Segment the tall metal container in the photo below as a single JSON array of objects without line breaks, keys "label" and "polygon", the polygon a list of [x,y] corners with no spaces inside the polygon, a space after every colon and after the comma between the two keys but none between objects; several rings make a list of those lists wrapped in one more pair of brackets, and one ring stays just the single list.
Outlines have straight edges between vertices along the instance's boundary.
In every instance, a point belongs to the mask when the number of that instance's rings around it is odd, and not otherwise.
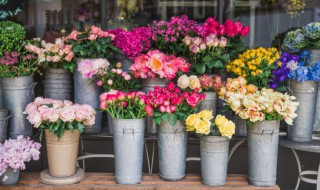
[{"label": "tall metal container", "polygon": [[[0,185],[13,185],[18,183],[20,174],[20,170],[16,170],[15,172],[15,170],[11,168],[7,168],[6,172],[2,175],[0,177]],[[7,178],[6,179],[6,180],[3,179]]]},{"label": "tall metal container", "polygon": [[278,151],[279,134],[280,120],[274,120],[272,121],[266,121],[256,122],[251,126],[247,128],[248,152],[248,173],[249,183],[256,186],[276,186],[277,167]]},{"label": "tall metal container", "polygon": [[13,114],[9,115],[9,111],[6,109],[0,108],[0,143],[2,143],[7,139],[8,133],[7,126],[8,128],[8,121],[9,119],[12,115]]},{"label": "tall metal container", "polygon": [[187,134],[184,122],[178,121],[174,127],[169,122],[162,121],[158,129],[158,144],[159,166],[159,170],[161,179],[168,181],[177,181],[182,180],[185,176],[186,161],[187,143]]},{"label": "tall metal container", "polygon": [[235,130],[235,136],[244,137],[248,136],[247,135],[247,120],[241,119],[238,115],[234,115],[233,119],[233,123],[234,122],[236,127]]},{"label": "tall metal container", "polygon": [[214,186],[222,186],[226,183],[227,177],[228,158],[229,152],[229,137],[213,136],[206,136],[200,139],[200,145],[201,168],[201,176],[203,185]]},{"label": "tall metal container", "polygon": [[1,79],[2,88],[3,92],[3,99],[4,107],[8,109],[13,116],[9,120],[8,128],[9,138],[15,138],[20,135],[23,135],[24,137],[32,135],[32,125],[28,121],[23,113],[27,104],[33,101],[34,97],[34,88],[36,84],[34,81],[32,76],[20,76],[18,77],[5,77]]},{"label": "tall metal container", "polygon": [[[76,103],[83,104],[87,104],[91,106],[95,109],[99,109],[100,104],[99,100],[99,96],[100,96],[102,92],[101,88],[97,86],[95,81],[91,81],[87,79],[82,77],[81,73],[79,72],[77,68],[76,68],[74,72],[73,78],[74,80],[74,100]],[[84,133],[99,133],[102,129],[102,113],[98,111],[97,111],[95,119],[95,123],[94,125],[90,127],[86,127]],[[77,59],[77,64],[84,59]]]},{"label": "tall metal container", "polygon": [[307,81],[301,82],[294,80],[289,80],[289,88],[292,93],[292,95],[296,97],[296,101],[298,101],[299,105],[296,112],[298,115],[294,120],[292,126],[287,126],[287,135],[289,140],[296,142],[308,142],[312,141],[313,124],[314,120],[314,116],[316,105],[316,101],[318,89],[318,83],[314,81]]},{"label": "tall metal container", "polygon": [[[317,91],[317,96],[316,107],[314,116],[314,120],[313,131],[320,131],[320,86]],[[310,49],[311,56],[310,63],[315,63],[320,62],[320,49],[312,49],[311,51]]]},{"label": "tall metal container", "polygon": [[[155,86],[162,87],[166,87],[169,82],[167,79],[163,78],[156,78],[152,79],[148,78],[142,80],[143,92],[148,93],[149,91],[153,91]],[[156,135],[157,133],[157,126],[152,117],[148,116],[146,118],[146,133],[149,134]]]},{"label": "tall metal container", "polygon": [[218,96],[217,96],[216,92],[204,92],[204,93],[206,96],[206,98],[200,102],[199,109],[199,111],[206,110],[212,110],[212,113],[215,118],[216,113],[217,105]]},{"label": "tall metal container", "polygon": [[73,91],[72,82],[72,76],[70,72],[65,70],[66,69],[56,69],[48,68],[45,73],[44,90],[44,96],[47,98],[51,98],[57,100],[72,100],[72,89]]},{"label": "tall metal container", "polygon": [[114,127],[114,144],[115,178],[117,183],[127,185],[140,183],[142,178],[143,154],[144,140],[145,122],[145,118],[139,119],[117,119],[113,118],[112,122]]}]

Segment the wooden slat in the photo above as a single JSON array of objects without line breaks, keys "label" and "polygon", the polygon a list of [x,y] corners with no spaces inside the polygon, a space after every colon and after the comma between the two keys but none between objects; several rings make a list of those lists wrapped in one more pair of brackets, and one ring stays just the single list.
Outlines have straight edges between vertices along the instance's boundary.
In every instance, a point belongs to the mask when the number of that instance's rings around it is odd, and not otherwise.
[{"label": "wooden slat", "polygon": [[72,190],[96,189],[117,190],[135,190],[139,189],[146,190],[176,190],[180,189],[187,190],[208,190],[212,189],[219,190],[280,190],[279,186],[271,187],[257,187],[249,185],[247,179],[247,175],[235,174],[228,175],[227,182],[225,186],[221,187],[209,187],[201,184],[201,179],[199,175],[195,174],[190,174],[186,175],[185,179],[181,181],[176,182],[172,182],[162,181],[158,175],[154,174],[144,174],[141,184],[135,185],[119,185],[115,183],[115,178],[114,174],[106,173],[87,173],[87,178],[81,182],[77,184],[62,186],[45,185],[38,182],[39,173],[21,173],[19,184],[12,186],[0,186],[0,190],[61,190],[65,189]]}]

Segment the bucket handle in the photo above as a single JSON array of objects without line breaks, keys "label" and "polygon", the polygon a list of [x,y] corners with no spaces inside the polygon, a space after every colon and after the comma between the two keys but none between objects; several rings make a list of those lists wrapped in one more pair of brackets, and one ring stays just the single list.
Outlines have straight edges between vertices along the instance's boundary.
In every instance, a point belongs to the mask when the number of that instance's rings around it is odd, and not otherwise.
[{"label": "bucket handle", "polygon": [[[33,97],[34,95],[34,89],[37,84],[37,82],[33,82],[29,87],[30,90],[31,88],[31,93]],[[28,92],[30,93],[30,91]],[[29,94],[29,95],[30,95],[31,94]]]},{"label": "bucket handle", "polygon": [[[132,134],[133,142],[134,140],[134,129],[130,128],[131,129],[123,129],[123,134],[130,134],[131,133]],[[130,131],[131,131],[132,132],[130,132]]]},{"label": "bucket handle", "polygon": [[263,130],[260,136],[260,142],[261,142],[263,134],[272,134],[270,135],[271,139],[271,143],[272,141],[272,135],[274,134],[274,130]]},{"label": "bucket handle", "polygon": [[175,136],[178,130],[178,128],[176,128],[174,132],[172,137],[172,141],[176,140],[175,139]]}]

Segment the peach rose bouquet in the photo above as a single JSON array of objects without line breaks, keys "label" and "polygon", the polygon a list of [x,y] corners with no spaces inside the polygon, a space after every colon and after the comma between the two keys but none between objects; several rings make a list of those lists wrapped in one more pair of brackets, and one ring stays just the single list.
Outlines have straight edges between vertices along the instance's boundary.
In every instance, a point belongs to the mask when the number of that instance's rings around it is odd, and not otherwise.
[{"label": "peach rose bouquet", "polygon": [[60,139],[64,134],[65,130],[78,130],[81,135],[86,125],[87,127],[92,126],[95,122],[95,116],[96,112],[91,106],[84,104],[76,104],[66,100],[62,101],[45,98],[37,97],[34,102],[29,103],[26,107],[24,113],[31,124],[33,124],[35,128],[39,128],[41,133],[40,140],[42,139],[42,136],[45,129],[49,129],[49,131],[54,133]]},{"label": "peach rose bouquet", "polygon": [[183,75],[178,78],[177,85],[180,89],[185,90],[189,90],[199,92],[205,91],[204,92],[218,91],[224,86],[224,82],[222,80],[220,76],[216,76],[210,77],[206,74],[199,77],[195,75],[189,75],[191,76]]},{"label": "peach rose bouquet", "polygon": [[232,121],[228,120],[225,116],[219,115],[215,118],[214,123],[210,122],[213,118],[213,116],[212,111],[206,110],[204,110],[198,113],[189,115],[186,120],[186,125],[187,131],[192,132],[203,135],[218,136],[225,136],[229,138],[233,137],[232,136],[235,132],[235,125]]}]

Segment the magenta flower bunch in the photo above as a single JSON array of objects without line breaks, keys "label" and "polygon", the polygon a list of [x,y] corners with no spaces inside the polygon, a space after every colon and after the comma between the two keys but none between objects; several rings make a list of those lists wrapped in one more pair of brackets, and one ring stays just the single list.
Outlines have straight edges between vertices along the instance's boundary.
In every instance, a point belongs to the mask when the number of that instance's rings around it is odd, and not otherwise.
[{"label": "magenta flower bunch", "polygon": [[151,32],[150,28],[146,27],[137,27],[130,31],[128,31],[121,29],[116,29],[108,31],[116,36],[114,42],[113,40],[113,44],[119,49],[123,51],[121,52],[129,58],[129,59],[133,59],[140,55],[141,54],[146,52],[150,49],[151,45]]},{"label": "magenta flower bunch", "polygon": [[[4,174],[8,168],[11,168],[16,171],[17,170],[22,170],[26,169],[25,162],[29,162],[32,160],[38,160],[39,158],[40,152],[39,150],[41,146],[41,144],[33,141],[29,137],[25,138],[24,139],[22,135],[17,137],[17,139],[11,139],[7,140],[2,144],[0,144],[0,176]],[[3,178],[4,182],[7,178],[7,175]]]}]

